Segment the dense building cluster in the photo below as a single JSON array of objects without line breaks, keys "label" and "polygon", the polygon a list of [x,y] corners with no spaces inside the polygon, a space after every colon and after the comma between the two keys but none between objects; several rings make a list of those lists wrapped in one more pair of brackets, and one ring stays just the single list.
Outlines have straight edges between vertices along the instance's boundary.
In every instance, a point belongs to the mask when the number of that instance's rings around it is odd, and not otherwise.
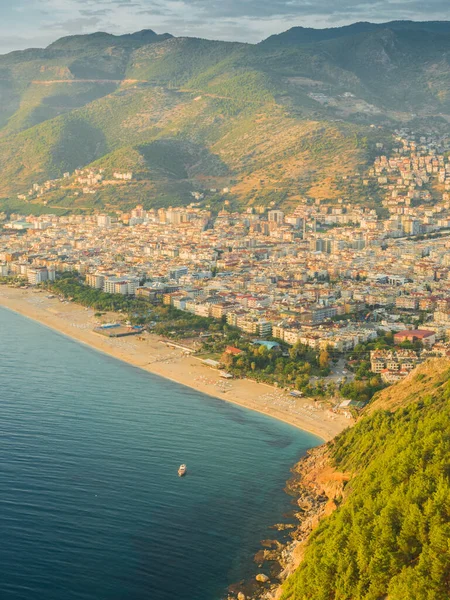
[{"label": "dense building cluster", "polygon": [[[54,278],[57,271],[77,271],[85,277],[87,285],[105,292],[143,297],[154,303],[162,303],[200,316],[221,319],[244,332],[261,338],[271,336],[292,345],[300,343],[318,350],[331,349],[343,353],[349,352],[359,344],[373,341],[380,330],[391,331],[414,330],[420,327],[433,333],[433,343],[445,341],[450,329],[450,238],[446,231],[450,224],[450,164],[431,139],[423,138],[417,143],[400,131],[392,158],[378,157],[369,175],[378,178],[379,184],[386,187],[388,213],[384,217],[375,210],[343,202],[333,205],[304,201],[290,211],[253,207],[239,213],[222,210],[216,216],[197,202],[187,207],[145,210],[141,204],[129,213],[59,216],[48,214],[40,217],[12,215],[4,223],[0,240],[0,276],[19,275],[33,285]],[[393,377],[406,372],[421,356],[390,353],[373,355],[372,368],[375,373],[391,371]],[[428,204],[430,191],[424,191],[434,177],[442,195]]]}]

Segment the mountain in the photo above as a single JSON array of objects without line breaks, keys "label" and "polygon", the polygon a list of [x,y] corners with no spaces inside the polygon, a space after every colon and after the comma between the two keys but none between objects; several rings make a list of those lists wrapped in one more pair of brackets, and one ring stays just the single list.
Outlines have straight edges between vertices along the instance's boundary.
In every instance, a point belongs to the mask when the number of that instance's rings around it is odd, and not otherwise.
[{"label": "mountain", "polygon": [[368,599],[401,600],[447,600],[450,594],[450,500],[450,429],[448,424],[450,413],[450,361],[439,359],[425,364],[411,374],[407,380],[381,393],[368,414],[353,427],[336,438],[328,447],[328,465],[322,471],[334,475],[334,481],[338,480],[335,470],[343,473],[340,497],[334,498],[335,512],[321,520],[303,549],[303,558],[297,569],[284,585],[282,600]]},{"label": "mountain", "polygon": [[[115,170],[132,170],[134,180],[126,186],[102,186],[90,198],[74,194],[73,180],[25,204],[29,210],[45,201],[49,207],[129,206],[139,200],[148,206],[191,202],[190,191],[230,188],[228,198],[233,204],[290,206],[303,197],[332,201],[343,195],[355,201],[367,201],[365,189],[347,190],[342,186],[342,176],[363,173],[381,141],[385,148],[390,142],[390,131],[399,124],[413,123],[415,127],[445,132],[450,115],[450,23],[395,22],[381,25],[359,23],[344,28],[316,30],[296,29],[256,45],[157,35],[152,29],[122,36],[101,33],[63,38],[44,49],[31,49],[0,56],[0,194],[4,206],[21,207],[14,197],[27,194],[30,187],[82,167],[103,168],[109,180]],[[222,202],[222,195],[210,192],[205,202]]]},{"label": "mountain", "polygon": [[318,42],[361,34],[388,29],[394,31],[409,31],[412,33],[420,31],[425,31],[437,34],[450,34],[450,22],[446,21],[421,22],[407,21],[392,21],[379,24],[367,22],[358,22],[347,26],[321,29],[298,27],[294,27],[285,32],[271,36],[262,42],[261,45],[270,46],[297,45]]},{"label": "mountain", "polygon": [[163,41],[167,39],[171,39],[173,36],[167,33],[159,35],[149,28],[138,32],[118,36],[104,32],[97,32],[92,34],[68,36],[60,39],[49,45],[47,50],[61,50],[65,51],[70,50],[75,52],[80,51],[84,51],[88,48],[107,48],[113,46],[121,46],[133,49],[143,45]]}]

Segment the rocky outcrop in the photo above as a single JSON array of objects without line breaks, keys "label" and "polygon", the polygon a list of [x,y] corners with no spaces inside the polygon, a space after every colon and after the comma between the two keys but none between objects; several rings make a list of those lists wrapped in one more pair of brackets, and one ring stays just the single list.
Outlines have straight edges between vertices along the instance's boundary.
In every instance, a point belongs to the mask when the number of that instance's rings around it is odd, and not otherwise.
[{"label": "rocky outcrop", "polygon": [[[307,541],[311,533],[317,526],[322,518],[332,513],[340,503],[342,499],[346,482],[350,479],[350,474],[338,472],[332,465],[330,457],[330,445],[323,445],[310,451],[292,470],[292,476],[287,483],[286,492],[294,498],[296,507],[294,513],[298,524],[278,524],[273,527],[279,531],[289,530],[290,541],[284,545],[279,542],[265,539],[262,543],[263,549],[255,555],[255,560],[260,567],[266,563],[270,563],[271,578],[261,573],[256,576],[255,583],[244,586],[247,593],[247,600],[277,600],[281,595],[281,583],[295,571],[302,559]],[[235,599],[240,596],[229,595],[229,599]]]}]

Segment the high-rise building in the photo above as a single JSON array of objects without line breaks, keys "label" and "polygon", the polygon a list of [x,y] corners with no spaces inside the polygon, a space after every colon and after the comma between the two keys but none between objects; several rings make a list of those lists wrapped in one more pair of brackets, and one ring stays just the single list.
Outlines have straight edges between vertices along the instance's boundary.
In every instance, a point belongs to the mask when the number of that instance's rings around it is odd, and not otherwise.
[{"label": "high-rise building", "polygon": [[[29,285],[37,285],[41,283],[49,280],[49,272],[47,267],[33,267],[27,269],[27,277]],[[52,276],[54,281],[54,269],[52,269]]]},{"label": "high-rise building", "polygon": [[269,222],[275,222],[278,224],[282,224],[284,221],[284,212],[280,210],[272,210],[268,212],[268,218]]}]

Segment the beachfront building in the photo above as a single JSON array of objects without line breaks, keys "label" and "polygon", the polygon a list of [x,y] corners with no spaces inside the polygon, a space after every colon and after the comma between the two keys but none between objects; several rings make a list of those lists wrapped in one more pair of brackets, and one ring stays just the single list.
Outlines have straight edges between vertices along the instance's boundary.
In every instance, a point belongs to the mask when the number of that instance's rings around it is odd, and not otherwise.
[{"label": "beachfront building", "polygon": [[138,278],[131,277],[127,278],[115,277],[110,277],[105,280],[104,285],[104,292],[114,294],[131,295],[135,295],[140,282]]},{"label": "beachfront building", "polygon": [[54,268],[40,267],[32,267],[27,269],[27,280],[30,285],[38,285],[44,282],[49,281],[54,281],[56,274]]},{"label": "beachfront building", "polygon": [[86,284],[91,287],[95,289],[103,290],[105,282],[106,276],[102,274],[98,273],[90,273],[86,275]]}]

